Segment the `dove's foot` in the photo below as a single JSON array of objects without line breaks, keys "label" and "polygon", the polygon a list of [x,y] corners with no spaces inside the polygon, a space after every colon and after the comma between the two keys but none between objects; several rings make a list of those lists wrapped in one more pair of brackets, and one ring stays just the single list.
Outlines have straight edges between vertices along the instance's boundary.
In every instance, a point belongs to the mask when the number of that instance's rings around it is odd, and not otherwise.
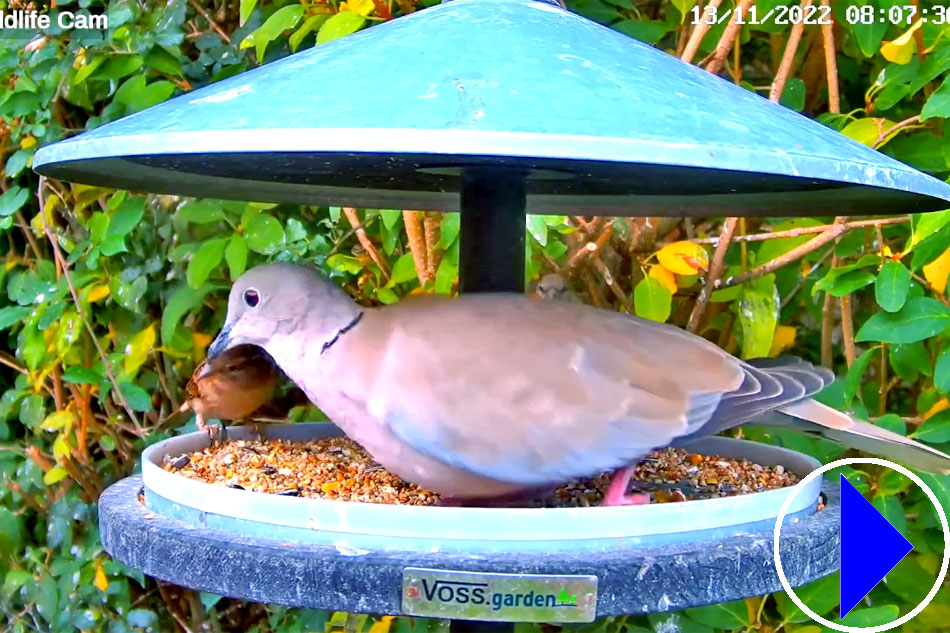
[{"label": "dove's foot", "polygon": [[643,493],[627,494],[627,489],[634,470],[634,466],[628,466],[617,471],[609,486],[601,505],[604,506],[637,505],[646,504],[650,503],[651,498],[649,494]]},{"label": "dove's foot", "polygon": [[227,437],[226,430],[223,423],[219,425],[215,424],[208,424],[201,415],[196,415],[196,425],[199,430],[207,433],[210,441],[210,445],[213,446],[219,445],[225,441]]}]

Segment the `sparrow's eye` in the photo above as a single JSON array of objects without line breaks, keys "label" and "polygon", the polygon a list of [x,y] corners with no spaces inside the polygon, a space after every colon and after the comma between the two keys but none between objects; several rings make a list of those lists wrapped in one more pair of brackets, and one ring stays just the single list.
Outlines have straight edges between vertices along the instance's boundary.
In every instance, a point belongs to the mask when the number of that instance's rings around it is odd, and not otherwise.
[{"label": "sparrow's eye", "polygon": [[244,300],[247,306],[252,307],[252,308],[257,306],[260,300],[260,296],[257,290],[253,289],[247,289],[244,294]]}]

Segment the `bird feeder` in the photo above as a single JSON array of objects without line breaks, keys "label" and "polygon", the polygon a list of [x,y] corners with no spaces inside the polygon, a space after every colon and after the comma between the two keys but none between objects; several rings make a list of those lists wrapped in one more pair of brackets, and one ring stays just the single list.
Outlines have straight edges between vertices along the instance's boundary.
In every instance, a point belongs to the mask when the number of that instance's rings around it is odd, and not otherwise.
[{"label": "bird feeder", "polygon": [[[383,208],[461,211],[460,291],[523,291],[525,215],[545,213],[623,216],[788,216],[908,213],[946,208],[950,186],[846,138],[835,131],[546,0],[452,0],[216,83],[38,151],[33,166],[42,175],[106,187],[211,198]],[[568,509],[419,508],[280,498],[186,481],[159,468],[162,456],[197,449],[207,436],[190,435],[152,446],[143,457],[143,474],[113,485],[99,500],[103,545],[116,558],[166,581],[240,598],[327,609],[492,620],[494,611],[445,602],[440,612],[419,598],[421,585],[517,587],[534,596],[563,587],[558,608],[505,611],[507,621],[589,621],[596,616],[664,611],[761,595],[781,588],[773,565],[772,527],[789,490],[658,506]],[[828,490],[824,511],[816,512],[818,488],[796,494],[781,541],[782,565],[793,586],[827,575],[838,566],[838,499]],[[818,464],[803,455],[761,444],[710,437],[694,447],[806,474]],[[278,437],[312,438],[330,427],[297,425],[273,432]]]}]

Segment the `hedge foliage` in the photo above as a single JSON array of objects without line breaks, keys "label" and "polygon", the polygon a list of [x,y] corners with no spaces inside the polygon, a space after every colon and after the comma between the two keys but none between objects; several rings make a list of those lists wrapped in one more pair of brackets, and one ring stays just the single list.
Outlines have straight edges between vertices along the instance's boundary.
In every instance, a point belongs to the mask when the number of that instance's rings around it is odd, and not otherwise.
[{"label": "hedge foliage", "polygon": [[[158,583],[108,558],[99,545],[94,501],[108,484],[133,472],[143,447],[194,427],[167,428],[165,418],[181,404],[182,386],[223,320],[228,283],[248,267],[271,260],[305,261],[333,276],[364,304],[392,303],[408,293],[454,293],[458,258],[458,215],[191,200],[40,180],[29,170],[35,149],[231,75],[416,10],[434,0],[166,0],[56,0],[56,10],[87,8],[110,16],[107,34],[58,33],[29,40],[0,40],[0,241],[2,248],[0,324],[0,547],[0,609],[6,631],[234,631],[290,633],[340,628],[376,632],[445,628],[446,623],[252,605]],[[529,217],[527,279],[558,270],[587,302],[692,327],[744,358],[788,352],[834,366],[842,378],[822,395],[825,402],[947,450],[950,443],[950,360],[947,279],[950,268],[950,212],[841,225],[830,203],[826,217],[803,219],[601,219],[563,216]],[[569,9],[696,63],[942,179],[950,173],[950,41],[948,24],[916,21],[917,0],[832,0],[833,28],[746,23],[732,43],[727,21],[714,25],[690,48],[697,0],[568,0]],[[889,621],[912,608],[931,587],[943,547],[934,508],[906,478],[872,468],[846,472],[917,548],[844,622],[863,626]],[[743,631],[814,633],[821,631],[783,594],[674,613],[603,620],[584,629],[621,633]],[[745,435],[798,448],[828,461],[844,453],[840,447],[796,436],[751,429]],[[905,632],[943,631],[950,616],[950,593],[947,588]],[[800,591],[813,609],[828,615],[838,602],[835,575]],[[705,307],[695,263],[705,258],[723,284]],[[735,233],[724,258],[717,258],[705,238]],[[924,477],[950,508],[950,476]],[[786,0],[744,1],[763,17]],[[869,9],[882,9],[889,19],[855,23]]]}]

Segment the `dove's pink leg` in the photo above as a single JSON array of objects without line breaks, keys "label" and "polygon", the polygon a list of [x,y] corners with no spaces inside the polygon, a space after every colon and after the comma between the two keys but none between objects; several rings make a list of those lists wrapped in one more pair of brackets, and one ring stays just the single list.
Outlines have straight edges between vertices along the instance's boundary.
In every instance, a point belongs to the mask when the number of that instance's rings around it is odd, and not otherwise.
[{"label": "dove's pink leg", "polygon": [[650,502],[650,494],[639,493],[630,495],[626,494],[635,466],[632,465],[616,471],[601,505],[603,506],[634,505],[646,504]]}]

